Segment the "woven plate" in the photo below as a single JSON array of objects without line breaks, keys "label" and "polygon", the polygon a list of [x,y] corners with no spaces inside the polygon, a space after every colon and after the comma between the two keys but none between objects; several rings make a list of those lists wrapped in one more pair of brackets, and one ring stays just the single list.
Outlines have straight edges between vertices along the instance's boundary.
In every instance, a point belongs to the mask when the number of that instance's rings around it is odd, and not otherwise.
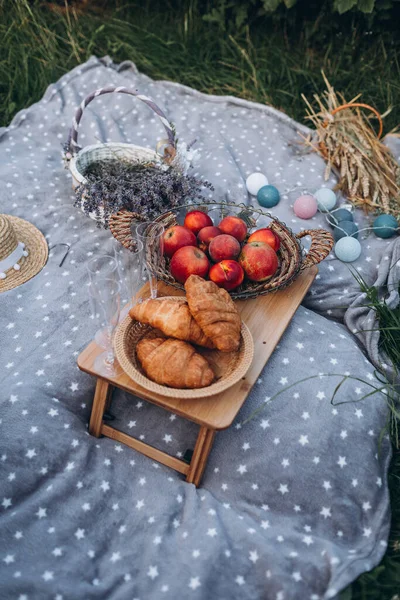
[{"label": "woven plate", "polygon": [[[188,399],[193,399],[215,395],[227,389],[239,381],[245,375],[251,364],[254,352],[254,348],[252,336],[246,325],[242,321],[240,349],[236,352],[226,353],[215,350],[209,350],[205,348],[196,347],[197,351],[207,359],[216,376],[217,380],[208,387],[193,389],[180,389],[172,388],[158,384],[149,379],[145,374],[136,358],[135,347],[140,339],[155,330],[148,325],[144,325],[134,320],[128,315],[117,328],[114,340],[115,353],[121,367],[128,376],[143,388],[164,396]],[[170,300],[181,300],[181,297],[166,297]]]}]

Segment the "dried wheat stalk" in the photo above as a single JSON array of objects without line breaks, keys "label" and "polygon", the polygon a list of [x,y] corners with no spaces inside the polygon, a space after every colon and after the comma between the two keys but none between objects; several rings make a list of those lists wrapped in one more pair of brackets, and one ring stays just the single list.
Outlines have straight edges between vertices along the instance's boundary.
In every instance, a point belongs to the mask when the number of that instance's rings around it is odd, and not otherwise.
[{"label": "dried wheat stalk", "polygon": [[[315,128],[315,133],[307,137],[302,136],[306,144],[322,155],[327,162],[324,180],[328,179],[332,170],[337,174],[339,181],[335,189],[340,190],[356,206],[364,208],[365,212],[388,213],[393,214],[396,218],[400,218],[400,168],[389,149],[381,142],[369,123],[367,118],[355,104],[359,95],[347,103],[342,95],[336,93],[323,73],[327,89],[321,97],[314,95],[314,99],[318,107],[316,111],[304,95],[302,96],[307,106],[307,118],[311,120]],[[331,114],[345,104],[350,107]]]}]

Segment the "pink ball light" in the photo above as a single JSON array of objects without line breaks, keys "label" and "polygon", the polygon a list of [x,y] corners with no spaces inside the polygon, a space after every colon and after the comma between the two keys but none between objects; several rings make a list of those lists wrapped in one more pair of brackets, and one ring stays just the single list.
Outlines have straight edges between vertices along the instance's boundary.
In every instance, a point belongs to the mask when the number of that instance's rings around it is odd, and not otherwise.
[{"label": "pink ball light", "polygon": [[302,219],[309,219],[313,217],[316,213],[318,209],[318,205],[315,197],[309,194],[305,194],[298,197],[295,202],[293,208],[296,215],[297,216]]}]

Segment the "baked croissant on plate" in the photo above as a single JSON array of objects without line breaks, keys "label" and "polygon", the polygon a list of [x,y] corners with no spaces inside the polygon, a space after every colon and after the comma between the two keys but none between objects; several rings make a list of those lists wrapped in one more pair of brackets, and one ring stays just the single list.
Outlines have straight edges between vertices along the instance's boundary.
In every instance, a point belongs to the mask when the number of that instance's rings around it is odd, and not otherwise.
[{"label": "baked croissant on plate", "polygon": [[240,345],[241,329],[241,318],[232,299],[227,291],[218,287],[213,281],[206,281],[202,278],[196,275],[191,275],[186,281],[185,286],[187,302],[191,313],[205,335],[212,340],[218,350],[225,352],[237,351]]},{"label": "baked croissant on plate", "polygon": [[191,314],[185,298],[172,300],[166,299],[149,299],[141,303],[134,306],[129,312],[130,316],[140,322],[151,326],[158,329],[168,336],[210,348],[215,347],[211,340],[207,337]]},{"label": "baked croissant on plate", "polygon": [[183,341],[174,339],[156,338],[145,338],[140,339],[136,346],[136,355],[144,371],[149,378],[157,383],[175,388],[185,388],[192,389],[205,387],[211,384],[214,379],[214,374],[206,359],[196,352],[194,348],[189,344]]}]

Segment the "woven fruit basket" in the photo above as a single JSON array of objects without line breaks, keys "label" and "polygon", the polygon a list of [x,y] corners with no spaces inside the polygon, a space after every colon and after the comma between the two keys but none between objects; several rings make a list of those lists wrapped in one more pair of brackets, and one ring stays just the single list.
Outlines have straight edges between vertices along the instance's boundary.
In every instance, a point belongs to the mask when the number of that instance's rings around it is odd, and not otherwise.
[{"label": "woven fruit basket", "polygon": [[[234,215],[244,220],[248,227],[248,235],[257,229],[268,227],[280,237],[280,248],[278,254],[279,267],[275,274],[266,281],[256,283],[245,280],[241,286],[230,292],[231,297],[235,299],[252,298],[275,291],[289,285],[303,270],[317,264],[327,257],[333,246],[334,241],[330,232],[322,229],[305,230],[297,234],[293,233],[290,228],[276,217],[265,211],[256,207],[233,203],[204,202],[187,204],[179,206],[158,216],[155,221],[164,225],[165,229],[177,224],[182,225],[187,212],[194,210],[201,210],[209,214],[214,224],[218,224],[220,220],[229,215]],[[127,211],[121,211],[110,218],[110,228],[113,235],[118,240],[128,249],[134,249],[131,231],[131,226],[136,217]],[[173,278],[169,269],[169,261],[166,257],[160,267],[154,267],[154,273],[158,279],[180,290],[185,288]],[[311,244],[307,253],[300,241],[306,236],[311,237]]]},{"label": "woven fruit basket", "polygon": [[[71,172],[73,189],[87,182],[84,174],[88,167],[93,163],[117,158],[135,163],[147,163],[160,168],[167,168],[172,165],[181,168],[184,161],[178,151],[178,145],[173,125],[169,121],[164,113],[152,99],[136,91],[123,87],[108,86],[94,91],[84,99],[76,111],[65,147],[64,157],[65,165]],[[81,148],[78,143],[78,132],[83,113],[86,107],[97,97],[108,93],[119,93],[131,95],[139,99],[152,109],[159,118],[167,134],[167,138],[159,141],[156,146],[157,152],[148,148],[126,143],[101,143]],[[99,209],[99,215],[91,211],[88,216],[94,220],[104,224],[104,210]],[[83,212],[83,199],[80,206]],[[136,215],[136,219],[140,219],[140,215]]]}]

